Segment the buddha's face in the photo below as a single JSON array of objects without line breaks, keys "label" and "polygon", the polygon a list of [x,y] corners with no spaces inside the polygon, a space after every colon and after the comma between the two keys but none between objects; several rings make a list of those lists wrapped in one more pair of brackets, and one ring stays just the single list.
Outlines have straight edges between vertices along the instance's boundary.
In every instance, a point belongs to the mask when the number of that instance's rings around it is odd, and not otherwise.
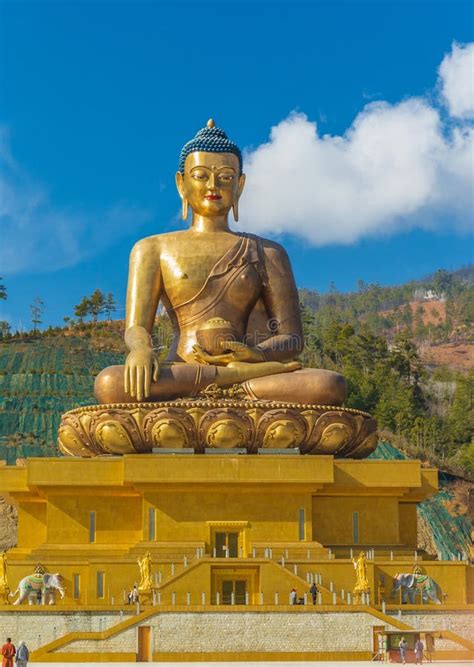
[{"label": "buddha's face", "polygon": [[227,213],[235,202],[239,198],[245,184],[245,176],[240,174],[239,161],[235,154],[228,153],[193,152],[185,159],[185,170],[184,177],[179,171],[176,176],[176,183],[180,196],[186,199],[193,210],[196,214],[210,217],[223,215]]}]

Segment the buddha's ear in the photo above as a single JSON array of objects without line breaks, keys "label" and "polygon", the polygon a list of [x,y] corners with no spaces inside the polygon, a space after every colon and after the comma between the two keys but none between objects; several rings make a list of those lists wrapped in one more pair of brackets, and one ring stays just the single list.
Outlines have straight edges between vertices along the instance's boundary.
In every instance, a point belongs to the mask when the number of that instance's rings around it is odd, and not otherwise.
[{"label": "buddha's ear", "polygon": [[177,171],[175,176],[175,180],[177,189],[182,200],[184,196],[184,181],[183,174],[179,171]]},{"label": "buddha's ear", "polygon": [[238,189],[237,197],[240,197],[243,191],[245,184],[246,179],[246,175],[242,173],[239,178],[239,182]]},{"label": "buddha's ear", "polygon": [[187,220],[188,214],[188,202],[185,196],[184,191],[184,179],[182,174],[179,170],[175,175],[176,186],[179,194],[182,201],[182,220]]}]

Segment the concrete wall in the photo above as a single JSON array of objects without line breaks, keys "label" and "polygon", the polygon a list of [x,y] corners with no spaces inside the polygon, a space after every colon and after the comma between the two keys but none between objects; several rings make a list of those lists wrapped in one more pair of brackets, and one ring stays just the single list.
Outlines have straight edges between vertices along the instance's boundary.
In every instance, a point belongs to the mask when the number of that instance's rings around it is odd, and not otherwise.
[{"label": "concrete wall", "polygon": [[[318,541],[325,545],[369,544],[374,546],[399,543],[399,503],[396,497],[339,497],[327,496],[313,496],[313,539]],[[359,522],[359,538],[356,544],[353,539],[353,512],[358,512]],[[416,529],[416,514],[415,516],[415,531]]]},{"label": "concrete wall", "polygon": [[[172,610],[168,608],[141,623],[152,628],[155,652],[183,653],[212,652],[333,652],[372,651],[373,626],[386,625],[387,629],[397,629],[364,611],[334,612],[293,609],[274,611],[263,608],[246,611]],[[120,612],[78,611],[54,612],[26,610],[0,611],[0,632],[16,641],[23,638],[32,649],[37,649],[40,636],[42,645],[71,631],[96,631],[110,627],[120,622]],[[474,612],[416,612],[403,614],[402,621],[415,628],[424,630],[449,629],[466,638],[470,638],[474,617]],[[121,633],[103,641],[89,640],[77,640],[59,649],[61,653],[136,652],[137,628],[133,626]],[[458,649],[461,647],[438,639],[435,644],[438,650]],[[131,615],[125,613],[123,619]]]},{"label": "concrete wall", "polygon": [[46,511],[47,505],[46,501],[39,500],[34,498],[30,500],[22,500],[19,504],[18,544],[28,544],[32,549],[43,543],[46,539],[47,529],[46,530],[47,520]]},{"label": "concrete wall", "polygon": [[[159,614],[143,624],[152,627],[155,651],[175,653],[198,652],[277,652],[370,651],[372,647],[372,626],[379,624],[377,620],[365,613],[321,613],[261,612],[255,611],[237,613],[175,612]],[[107,652],[129,652],[135,650],[137,631],[133,628],[100,643],[100,650]],[[93,652],[98,650],[97,642],[80,640],[65,647],[59,652]]]},{"label": "concrete wall", "polygon": [[50,495],[48,499],[47,515],[48,517],[47,540],[49,544],[89,544],[89,512],[96,512],[96,526],[95,543],[107,545],[120,544],[134,544],[142,539],[142,501],[140,497],[114,495],[108,496],[90,495]]},{"label": "concrete wall", "polygon": [[418,543],[417,526],[417,503],[411,503],[399,502],[399,529],[400,535],[399,539],[401,544],[404,544],[408,547],[415,549]]},{"label": "concrete wall", "polygon": [[31,649],[36,650],[40,645],[44,645],[72,631],[98,631],[113,626],[132,615],[131,611],[125,612],[121,618],[120,611],[109,612],[73,611],[37,611],[27,609],[20,611],[0,611],[0,637],[5,638],[10,636],[15,644],[20,640],[24,640]]},{"label": "concrete wall", "polygon": [[208,522],[247,521],[248,525],[246,532],[246,541],[273,542],[297,542],[299,538],[298,525],[298,513],[301,508],[305,509],[307,539],[311,539],[311,497],[307,494],[293,492],[289,493],[281,492],[276,500],[273,495],[265,495],[260,492],[248,492],[244,494],[218,493],[210,489],[205,494],[183,493],[177,498],[176,493],[148,493],[146,499],[149,507],[155,507],[157,512],[156,527],[158,541],[170,542],[178,540],[203,541],[211,548]]}]

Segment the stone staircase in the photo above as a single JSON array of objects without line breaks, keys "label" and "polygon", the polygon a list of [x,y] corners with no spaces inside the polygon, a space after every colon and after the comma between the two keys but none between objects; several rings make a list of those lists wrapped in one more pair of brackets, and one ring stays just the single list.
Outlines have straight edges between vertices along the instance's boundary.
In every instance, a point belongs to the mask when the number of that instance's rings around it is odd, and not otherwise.
[{"label": "stone staircase", "polygon": [[[321,583],[316,582],[318,590],[321,595],[321,599],[320,603],[325,604],[347,604],[340,594],[337,593],[335,589],[331,591],[331,589]],[[287,563],[283,565],[275,561],[273,561],[278,567],[287,571],[290,573],[295,583],[295,587],[302,588],[307,594],[308,602],[312,603],[309,595],[310,582],[299,575],[295,571],[295,564],[292,565]]]},{"label": "stone staircase", "polygon": [[[277,586],[279,597],[279,604],[283,605],[287,603],[291,589],[296,588],[301,598],[306,592],[310,603],[309,591],[310,585],[307,580],[297,574],[288,567],[270,558],[254,558],[250,559],[234,558],[216,558],[205,556],[178,564],[173,568],[173,572],[166,577],[161,576],[161,581],[154,586],[154,599],[156,604],[173,604],[171,596],[173,587],[185,577],[192,576],[197,570],[201,567],[205,568],[224,564],[230,567],[246,567],[250,564],[273,568],[274,577],[278,582]],[[347,604],[340,595],[321,584],[316,584],[321,595],[320,604]],[[266,597],[264,592],[263,604],[274,604],[274,594]],[[185,599],[180,601],[185,604]]]}]

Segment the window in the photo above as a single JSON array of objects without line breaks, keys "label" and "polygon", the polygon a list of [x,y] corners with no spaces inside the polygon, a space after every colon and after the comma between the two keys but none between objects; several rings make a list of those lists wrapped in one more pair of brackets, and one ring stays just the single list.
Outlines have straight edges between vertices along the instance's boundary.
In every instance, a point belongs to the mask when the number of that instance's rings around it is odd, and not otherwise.
[{"label": "window", "polygon": [[239,557],[243,557],[246,552],[245,530],[248,525],[248,521],[206,521],[209,528],[209,541],[212,551],[214,557],[223,558],[228,557],[232,558]]},{"label": "window", "polygon": [[75,599],[79,599],[80,597],[80,575],[78,574],[73,574],[73,598]]},{"label": "window", "polygon": [[105,582],[105,573],[102,571],[98,571],[97,574],[97,590],[96,594],[97,598],[104,598]]},{"label": "window", "polygon": [[238,605],[242,605],[246,604],[247,582],[244,580],[223,580],[222,585],[222,604],[229,605],[233,603]]},{"label": "window", "polygon": [[150,508],[149,510],[148,533],[149,541],[155,541],[156,539],[156,509],[154,508]]},{"label": "window", "polygon": [[305,540],[305,510],[306,509],[302,508],[298,510],[298,534],[300,542]]},{"label": "window", "polygon": [[95,511],[91,511],[90,513],[89,511],[89,541],[90,543],[94,543],[96,538],[96,513]]},{"label": "window", "polygon": [[238,545],[239,533],[235,532],[215,532],[215,541],[216,557],[227,557],[234,558],[238,557]]},{"label": "window", "polygon": [[353,512],[352,519],[352,531],[353,543],[358,545],[359,541],[359,512]]}]

